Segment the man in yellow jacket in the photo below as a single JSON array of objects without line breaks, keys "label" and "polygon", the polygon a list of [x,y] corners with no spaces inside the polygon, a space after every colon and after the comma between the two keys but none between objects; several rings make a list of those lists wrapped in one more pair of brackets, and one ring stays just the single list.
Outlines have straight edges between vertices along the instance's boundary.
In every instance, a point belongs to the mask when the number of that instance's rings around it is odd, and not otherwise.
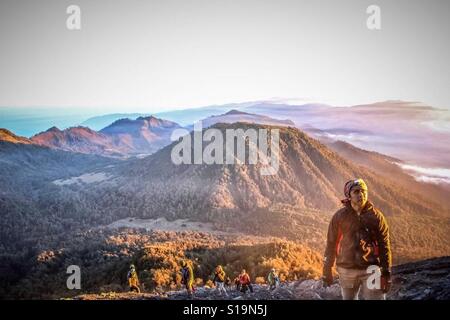
[{"label": "man in yellow jacket", "polygon": [[139,281],[136,270],[135,271],[135,267],[132,263],[132,265],[130,265],[130,269],[127,276],[130,291],[135,291],[140,294]]},{"label": "man in yellow jacket", "polygon": [[182,284],[184,284],[187,290],[189,297],[192,297],[193,293],[195,290],[193,286],[194,282],[194,276],[192,267],[185,261],[182,261],[182,271],[181,269],[182,275]]}]

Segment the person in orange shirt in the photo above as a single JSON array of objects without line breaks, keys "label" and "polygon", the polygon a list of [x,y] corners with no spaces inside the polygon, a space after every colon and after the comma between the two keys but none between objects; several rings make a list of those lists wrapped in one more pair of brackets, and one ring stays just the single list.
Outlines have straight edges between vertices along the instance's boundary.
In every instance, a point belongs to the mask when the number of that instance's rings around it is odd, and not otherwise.
[{"label": "person in orange shirt", "polygon": [[247,274],[245,269],[244,268],[241,272],[240,276],[239,274],[240,289],[245,295],[248,289],[250,289],[250,292],[254,293],[253,292],[253,288],[250,280],[250,276]]}]

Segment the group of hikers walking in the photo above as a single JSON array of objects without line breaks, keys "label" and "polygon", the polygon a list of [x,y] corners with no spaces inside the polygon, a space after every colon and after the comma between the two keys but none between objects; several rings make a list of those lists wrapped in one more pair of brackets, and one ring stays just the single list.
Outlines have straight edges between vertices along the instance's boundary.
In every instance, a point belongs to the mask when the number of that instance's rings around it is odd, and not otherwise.
[{"label": "group of hikers walking", "polygon": [[[382,212],[374,207],[368,199],[368,188],[363,179],[355,179],[347,182],[344,187],[345,198],[341,201],[343,205],[333,216],[328,228],[326,247],[324,255],[322,282],[326,288],[334,283],[333,268],[336,263],[342,297],[345,301],[362,298],[366,300],[385,299],[391,285],[391,270],[392,260],[388,225]],[[213,281],[218,292],[222,295],[228,296],[226,288],[231,285],[230,279],[220,265],[215,268]],[[189,263],[183,260],[181,272],[182,282],[191,298],[195,291],[193,270]],[[247,291],[253,292],[253,287],[248,273],[244,268],[234,280],[235,289],[245,295]],[[140,292],[139,283],[134,265],[131,265],[128,275],[130,290]],[[268,289],[273,290],[279,285],[280,281],[275,269],[271,269],[267,277]],[[370,284],[369,277],[374,273],[379,275],[379,281]]]},{"label": "group of hikers walking", "polygon": [[[231,279],[226,274],[222,266],[218,265],[214,271],[213,282],[217,291],[220,295],[228,297],[228,293],[226,287],[231,287]],[[189,297],[192,297],[195,291],[193,269],[189,263],[185,261],[182,261],[181,276],[181,283],[185,287]],[[249,291],[253,293],[253,287],[248,273],[243,269],[239,275],[233,280],[237,291],[243,293],[244,295]],[[137,274],[134,265],[131,265],[128,274],[128,282],[130,291],[140,293],[140,286]],[[267,276],[268,290],[274,290],[279,286],[280,282],[276,269],[272,268]]]}]

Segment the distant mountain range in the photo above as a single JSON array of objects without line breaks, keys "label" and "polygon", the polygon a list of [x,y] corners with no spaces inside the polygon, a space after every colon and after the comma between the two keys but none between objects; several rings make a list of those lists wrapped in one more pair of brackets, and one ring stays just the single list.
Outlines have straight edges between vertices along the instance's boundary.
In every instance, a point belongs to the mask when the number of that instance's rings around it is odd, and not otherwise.
[{"label": "distant mountain range", "polygon": [[[439,109],[416,102],[396,101],[390,101],[378,102],[370,104],[344,107],[336,107],[324,104],[314,103],[297,105],[281,101],[253,101],[241,103],[233,103],[196,108],[152,113],[156,117],[173,121],[184,127],[192,126],[194,122],[216,115],[222,115],[232,109],[252,114],[257,114],[271,117],[275,119],[287,119],[293,122],[299,128],[317,138],[325,137],[348,142],[360,148],[377,152],[401,159],[409,164],[423,168],[447,168],[450,161],[449,154],[450,126],[450,111],[446,109]],[[28,132],[42,131],[43,124],[50,123],[64,129],[72,126],[84,126],[96,131],[100,130],[117,120],[124,118],[133,119],[150,116],[145,113],[120,113],[97,116],[80,121],[80,112],[75,116],[71,116],[76,112],[60,108],[54,110],[33,108],[27,109],[0,108],[0,127],[4,127],[18,135],[25,135],[29,138]],[[444,177],[443,181],[450,179],[450,177]]]},{"label": "distant mountain range", "polygon": [[68,151],[97,154],[111,156],[120,156],[152,153],[171,142],[170,137],[173,130],[181,127],[177,124],[167,120],[163,120],[150,116],[148,117],[139,117],[133,120],[127,118],[118,120],[98,132],[86,127],[74,127],[63,130],[53,127],[46,131],[33,136],[30,140],[34,143],[49,147]]},{"label": "distant mountain range", "polygon": [[[152,153],[171,143],[171,135],[174,130],[183,128],[180,125],[174,122],[150,116],[145,117],[140,116],[135,119],[125,118],[119,119],[97,131],[84,126],[72,127],[62,130],[56,127],[52,127],[44,132],[38,133],[30,138],[20,137],[5,129],[0,130],[0,140],[15,142],[35,144],[61,150],[91,154],[96,154],[105,156],[122,157],[133,155],[147,155]],[[278,120],[266,116],[242,112],[233,110],[221,115],[212,116],[202,120],[203,127],[208,127],[217,123],[233,123],[239,121],[262,124],[294,126],[294,123],[288,120]],[[192,130],[194,126],[187,126],[185,129]]]},{"label": "distant mountain range", "polygon": [[[154,113],[152,114],[156,117],[166,119],[178,123],[183,126],[187,126],[191,125],[195,122],[213,115],[222,114],[232,109],[233,109],[234,104],[229,105],[211,106],[196,108],[192,108],[180,110],[166,111]],[[150,114],[136,113],[117,113],[115,114],[109,114],[92,117],[82,122],[81,125],[89,127],[95,130],[100,130],[116,120],[127,118],[133,119],[137,117],[146,117]]]},{"label": "distant mountain range", "polygon": [[114,122],[121,119],[135,119],[139,117],[147,117],[152,114],[136,113],[115,113],[113,114],[109,114],[98,116],[92,117],[84,121],[80,124],[81,126],[88,127],[94,130],[98,131],[108,126]]},{"label": "distant mountain range", "polygon": [[106,154],[114,156],[115,155],[119,156],[124,154],[130,149],[122,147],[119,143],[115,144],[112,139],[112,138],[104,134],[97,132],[86,127],[73,127],[63,130],[61,130],[56,127],[52,127],[46,131],[38,134],[30,138],[31,141],[36,144],[52,148],[68,151],[92,154]]},{"label": "distant mountain range", "polygon": [[446,109],[439,109],[416,102],[396,101],[395,100],[345,107],[334,107],[329,105],[316,103],[294,105],[281,102],[265,101],[257,101],[241,103],[236,103],[193,109],[158,113],[157,116],[179,123],[183,126],[192,126],[194,122],[225,113],[233,109],[246,113],[264,115],[276,119],[289,119],[299,128],[317,138],[331,138],[335,140],[342,140],[364,149],[382,153],[422,167],[435,167],[446,168],[450,162],[450,147],[446,142],[450,140],[450,111]]},{"label": "distant mountain range", "polygon": [[147,117],[139,117],[134,120],[126,119],[121,119],[102,129],[100,133],[110,137],[113,141],[113,143],[119,146],[128,146],[133,153],[153,153],[171,142],[170,138],[173,131],[182,127],[174,122],[157,118],[152,116]]},{"label": "distant mountain range", "polygon": [[[229,124],[238,122],[260,124],[264,125],[285,126],[290,126],[295,127],[295,123],[289,120],[280,120],[266,116],[257,114],[245,112],[233,109],[224,114],[218,115],[214,115],[201,120],[202,126],[203,128],[207,128],[212,126],[218,123],[229,123]],[[193,125],[191,125],[186,127],[193,130]]]}]

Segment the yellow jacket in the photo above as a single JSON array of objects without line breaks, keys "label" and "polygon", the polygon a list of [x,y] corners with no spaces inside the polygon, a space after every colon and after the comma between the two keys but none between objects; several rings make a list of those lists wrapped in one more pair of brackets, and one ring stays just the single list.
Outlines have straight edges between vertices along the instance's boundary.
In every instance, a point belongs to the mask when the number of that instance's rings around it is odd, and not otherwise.
[{"label": "yellow jacket", "polygon": [[132,272],[130,271],[128,275],[128,282],[130,287],[134,287],[139,286],[139,282],[138,277],[136,271]]}]

